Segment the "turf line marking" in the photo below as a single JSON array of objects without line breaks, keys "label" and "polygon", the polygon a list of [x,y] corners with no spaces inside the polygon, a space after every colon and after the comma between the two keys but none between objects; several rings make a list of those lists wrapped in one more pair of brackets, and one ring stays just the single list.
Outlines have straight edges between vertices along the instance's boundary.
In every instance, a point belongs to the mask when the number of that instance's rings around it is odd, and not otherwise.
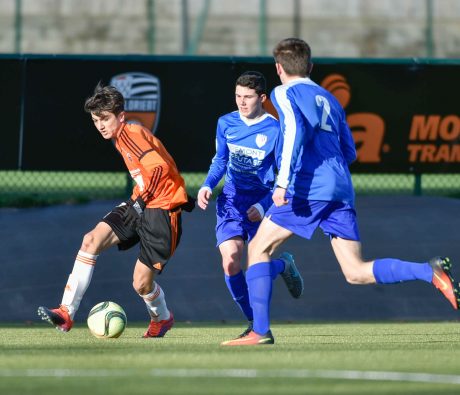
[{"label": "turf line marking", "polygon": [[460,385],[460,375],[454,375],[415,373],[376,371],[323,370],[287,369],[275,370],[235,369],[156,369],[151,371],[151,374],[157,377],[190,377],[209,378],[213,377],[226,378],[301,378],[345,379],[350,380],[392,381],[401,381],[418,382],[455,384]]},{"label": "turf line marking", "polygon": [[304,379],[308,378],[376,381],[388,381],[409,382],[451,384],[460,385],[460,375],[379,371],[332,370],[285,369],[277,370],[245,369],[154,369],[146,371],[139,370],[97,369],[0,369],[0,377],[47,377],[56,378],[93,377],[135,377],[150,376],[159,377],[204,378],[293,378]]}]

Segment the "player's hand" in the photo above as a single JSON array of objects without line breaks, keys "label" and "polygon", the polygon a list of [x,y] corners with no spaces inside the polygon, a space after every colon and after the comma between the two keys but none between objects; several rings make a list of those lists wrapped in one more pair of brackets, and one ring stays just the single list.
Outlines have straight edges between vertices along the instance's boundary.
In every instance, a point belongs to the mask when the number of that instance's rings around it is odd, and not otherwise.
[{"label": "player's hand", "polygon": [[247,210],[247,214],[248,218],[251,222],[260,222],[263,218],[263,214],[253,205]]},{"label": "player's hand", "polygon": [[200,189],[197,196],[197,200],[198,206],[205,211],[209,203],[209,201],[212,195],[212,192],[207,188],[200,188]]},{"label": "player's hand", "polygon": [[146,205],[140,196],[135,201],[131,201],[127,203],[127,208],[123,215],[123,221],[126,226],[131,227],[135,227],[136,224],[140,219],[143,214]]},{"label": "player's hand", "polygon": [[279,207],[284,205],[288,204],[288,200],[285,198],[286,190],[286,189],[280,187],[276,187],[273,193],[272,197],[273,203],[274,201],[275,206]]}]

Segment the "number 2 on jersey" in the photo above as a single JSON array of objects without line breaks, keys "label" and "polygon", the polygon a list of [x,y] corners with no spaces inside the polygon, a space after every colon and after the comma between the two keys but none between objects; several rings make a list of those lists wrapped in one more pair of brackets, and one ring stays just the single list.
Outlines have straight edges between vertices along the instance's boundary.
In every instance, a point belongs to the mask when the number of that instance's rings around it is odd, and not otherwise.
[{"label": "number 2 on jersey", "polygon": [[332,131],[332,126],[327,123],[331,108],[330,109],[330,105],[328,101],[325,97],[320,95],[316,95],[315,97],[316,101],[318,107],[322,107],[322,112],[320,128],[323,130],[330,132]]}]

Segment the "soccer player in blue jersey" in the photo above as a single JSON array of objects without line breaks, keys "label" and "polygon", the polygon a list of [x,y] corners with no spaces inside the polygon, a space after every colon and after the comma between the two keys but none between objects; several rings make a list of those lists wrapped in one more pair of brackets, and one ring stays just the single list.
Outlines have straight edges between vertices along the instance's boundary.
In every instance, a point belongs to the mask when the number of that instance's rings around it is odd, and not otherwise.
[{"label": "soccer player in blue jersey", "polygon": [[226,341],[221,344],[230,346],[274,344],[274,339],[270,329],[270,304],[273,279],[276,275],[276,267],[270,259],[275,249],[293,234],[309,239],[318,226],[329,236],[333,250],[347,281],[352,284],[391,284],[415,280],[431,283],[448,299],[454,309],[459,309],[459,289],[450,272],[449,258],[436,257],[427,262],[418,263],[389,258],[364,261],[362,257],[360,239],[354,206],[354,191],[348,166],[356,159],[355,145],[342,108],[333,95],[312,81],[310,75],[312,67],[310,46],[301,39],[291,38],[281,41],[273,51],[277,72],[282,84],[273,90],[270,97],[278,112],[283,135],[283,144],[280,167],[272,199],[274,203],[268,211],[248,249],[248,268],[246,275],[249,296],[254,316],[253,331],[243,338]]},{"label": "soccer player in blue jersey", "polygon": [[[217,124],[216,139],[216,153],[212,161],[207,177],[198,193],[197,202],[200,208],[206,209],[214,189],[225,175],[223,190],[217,198],[216,206],[217,212],[216,239],[221,255],[226,284],[232,297],[248,320],[248,328],[237,338],[242,338],[252,331],[253,312],[249,302],[246,280],[242,268],[242,262],[245,241],[249,241],[254,235],[266,211],[272,203],[271,197],[275,179],[276,153],[279,149],[280,132],[279,121],[264,110],[263,104],[266,100],[266,83],[264,75],[255,71],[249,71],[242,74],[237,80],[235,86],[235,98],[238,110],[220,117]],[[291,254],[286,252],[273,262],[286,284],[291,295],[295,298],[301,297],[303,289],[303,280],[298,272]]]}]

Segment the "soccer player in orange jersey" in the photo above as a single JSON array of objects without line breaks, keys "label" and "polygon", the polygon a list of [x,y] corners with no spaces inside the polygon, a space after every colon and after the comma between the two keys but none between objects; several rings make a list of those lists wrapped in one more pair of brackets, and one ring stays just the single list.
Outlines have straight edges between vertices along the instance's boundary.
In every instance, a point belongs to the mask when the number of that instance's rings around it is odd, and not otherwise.
[{"label": "soccer player in orange jersey", "polygon": [[86,112],[90,113],[95,126],[104,139],[113,141],[136,184],[129,200],[122,203],[102,218],[95,228],[85,234],[63,294],[62,302],[58,308],[50,309],[40,306],[37,314],[63,332],[67,332],[72,328],[73,320],[82,299],[90,283],[96,261],[101,252],[115,245],[121,250],[126,250],[139,243],[140,249],[133,276],[133,287],[144,301],[151,318],[150,324],[143,337],[162,337],[174,324],[173,314],[167,307],[163,290],[155,280],[157,274],[160,274],[177,247],[181,234],[181,210],[191,211],[194,207],[194,200],[187,195],[184,181],[179,172],[173,159],[159,140],[146,128],[140,125],[129,124],[125,123],[124,99],[121,93],[112,86],[103,86],[99,84],[96,88],[93,95],[86,100],[84,107]]}]

